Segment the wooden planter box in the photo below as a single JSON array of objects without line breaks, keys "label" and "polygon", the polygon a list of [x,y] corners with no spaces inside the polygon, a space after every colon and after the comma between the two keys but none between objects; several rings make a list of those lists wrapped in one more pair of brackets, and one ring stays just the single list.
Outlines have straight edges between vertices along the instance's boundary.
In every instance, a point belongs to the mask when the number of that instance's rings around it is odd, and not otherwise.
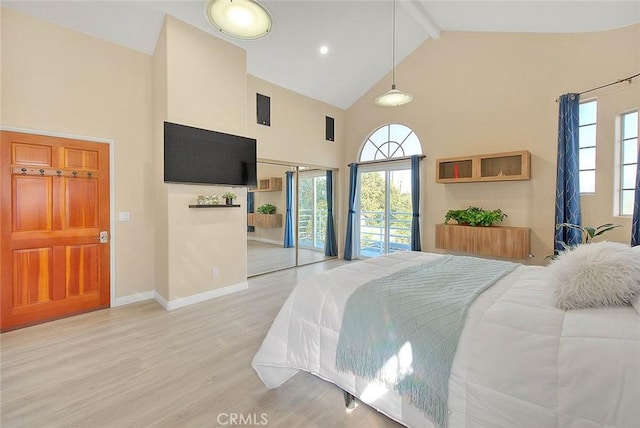
[{"label": "wooden planter box", "polygon": [[436,224],[436,248],[459,252],[463,252],[488,256],[512,259],[524,259],[528,257],[530,252],[530,228],[493,226],[488,227],[478,226],[473,227],[469,226]]},{"label": "wooden planter box", "polygon": [[279,228],[283,227],[283,214],[270,214],[252,213],[248,213],[248,225],[251,226],[263,228]]}]

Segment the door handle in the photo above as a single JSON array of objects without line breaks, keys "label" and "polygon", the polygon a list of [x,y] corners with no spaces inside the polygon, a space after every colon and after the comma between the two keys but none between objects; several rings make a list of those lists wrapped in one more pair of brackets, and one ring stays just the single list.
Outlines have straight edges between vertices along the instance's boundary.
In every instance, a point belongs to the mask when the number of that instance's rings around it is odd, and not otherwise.
[{"label": "door handle", "polygon": [[101,244],[105,244],[109,242],[109,236],[108,231],[102,231],[99,233],[99,237],[98,239]]}]

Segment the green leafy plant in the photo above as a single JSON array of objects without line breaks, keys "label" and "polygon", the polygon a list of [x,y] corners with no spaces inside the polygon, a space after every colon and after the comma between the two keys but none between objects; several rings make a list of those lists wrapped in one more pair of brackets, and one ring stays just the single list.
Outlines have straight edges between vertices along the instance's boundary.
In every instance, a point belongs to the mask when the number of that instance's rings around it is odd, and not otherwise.
[{"label": "green leafy plant", "polygon": [[[579,230],[582,236],[581,244],[588,244],[595,238],[609,231],[618,227],[623,227],[619,224],[607,223],[596,227],[592,226],[583,226],[570,223],[560,223],[555,226],[557,230],[563,228],[567,228]],[[563,241],[558,241],[564,252],[570,250],[576,247],[576,245],[570,245]],[[554,254],[546,256],[545,259],[555,259],[559,254],[559,250],[554,250]]]},{"label": "green leafy plant", "polygon": [[263,214],[275,214],[276,212],[276,208],[274,205],[270,204],[266,203],[268,204],[264,204],[257,208],[256,212]]},{"label": "green leafy plant", "polygon": [[450,210],[446,213],[445,220],[445,224],[449,224],[449,221],[453,220],[457,222],[457,224],[473,226],[489,226],[502,222],[507,215],[499,209],[493,210],[485,210],[481,208],[471,206],[463,210]]},{"label": "green leafy plant", "polygon": [[[558,230],[564,227],[579,230],[582,235],[582,243],[585,244],[590,243],[594,238],[603,234],[609,231],[618,227],[623,227],[619,224],[608,223],[596,227],[590,226],[583,226],[570,223],[562,223],[560,224],[556,224],[556,229]],[[563,242],[559,241],[564,249],[569,249],[572,247]]]},{"label": "green leafy plant", "polygon": [[237,198],[237,195],[233,193],[229,192],[222,194],[222,198],[227,199],[233,200]]}]

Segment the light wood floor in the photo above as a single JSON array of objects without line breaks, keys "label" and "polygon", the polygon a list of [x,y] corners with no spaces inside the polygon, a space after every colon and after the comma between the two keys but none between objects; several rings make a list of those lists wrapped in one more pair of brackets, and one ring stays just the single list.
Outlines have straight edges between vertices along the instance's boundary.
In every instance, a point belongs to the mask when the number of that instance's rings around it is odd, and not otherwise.
[{"label": "light wood floor", "polygon": [[[251,240],[247,240],[247,273],[249,277],[279,270],[295,266],[295,248],[285,248],[281,245],[277,245]],[[300,266],[325,260],[332,259],[325,256],[323,252],[300,248],[298,255],[298,263]]]},{"label": "light wood floor", "polygon": [[300,373],[276,390],[267,390],[249,365],[271,323],[296,281],[322,270],[333,268],[345,262],[333,260],[250,279],[249,290],[168,312],[152,301],[99,311],[7,333],[1,335],[1,385],[0,424],[3,428],[24,427],[204,427],[229,426],[226,414],[237,413],[261,422],[263,412],[270,427],[395,427],[400,426],[361,403],[349,414],[344,408],[342,392],[335,386],[306,373]]}]

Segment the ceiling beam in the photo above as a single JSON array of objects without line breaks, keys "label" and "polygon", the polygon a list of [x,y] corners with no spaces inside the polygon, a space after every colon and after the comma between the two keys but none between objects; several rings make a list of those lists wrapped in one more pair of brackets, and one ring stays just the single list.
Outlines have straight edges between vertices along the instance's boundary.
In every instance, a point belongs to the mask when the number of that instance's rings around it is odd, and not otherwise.
[{"label": "ceiling beam", "polygon": [[411,1],[399,1],[400,5],[405,8],[416,21],[426,32],[431,39],[438,39],[441,34],[441,30],[434,20],[429,14],[421,2]]}]

